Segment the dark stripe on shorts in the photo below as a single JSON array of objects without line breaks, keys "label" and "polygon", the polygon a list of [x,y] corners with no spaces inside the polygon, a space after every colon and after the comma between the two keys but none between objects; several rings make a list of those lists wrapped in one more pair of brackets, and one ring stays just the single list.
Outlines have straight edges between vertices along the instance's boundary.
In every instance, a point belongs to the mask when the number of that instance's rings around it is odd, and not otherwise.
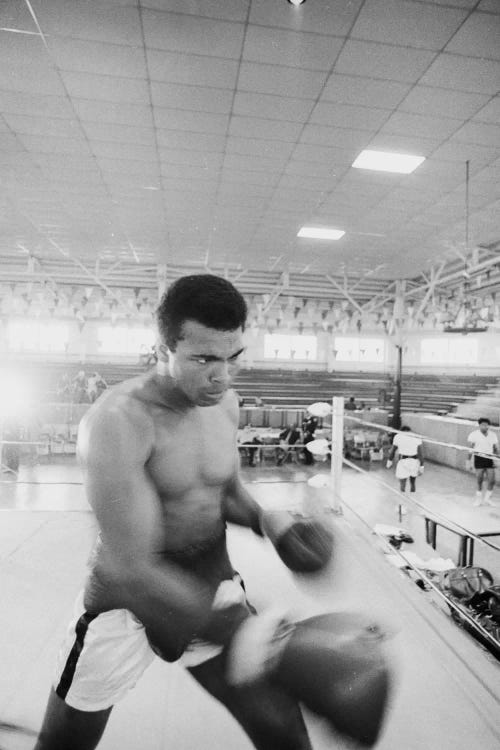
[{"label": "dark stripe on shorts", "polygon": [[85,637],[90,624],[98,615],[97,613],[90,613],[85,611],[82,616],[78,619],[75,629],[76,636],[74,644],[68,657],[58,685],[56,689],[56,693],[60,698],[65,699],[70,688],[73,680],[79,658],[83,649]]}]

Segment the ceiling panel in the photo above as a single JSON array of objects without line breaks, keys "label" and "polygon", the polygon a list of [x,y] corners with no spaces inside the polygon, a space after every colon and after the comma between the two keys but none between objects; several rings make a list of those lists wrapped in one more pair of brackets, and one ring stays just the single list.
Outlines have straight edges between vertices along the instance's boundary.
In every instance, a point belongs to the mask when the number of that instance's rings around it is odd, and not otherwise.
[{"label": "ceiling panel", "polygon": [[477,13],[468,17],[446,47],[446,51],[462,55],[469,55],[473,56],[477,54],[477,50],[481,48],[482,54],[485,58],[500,60],[500,17],[491,15],[490,13]]},{"label": "ceiling panel", "polygon": [[394,45],[395,39],[400,46],[414,47],[427,49],[440,50],[455,33],[467,16],[466,11],[453,8],[427,6],[417,2],[406,2],[402,0],[367,0],[352,30],[352,37]]},{"label": "ceiling panel", "polygon": [[250,25],[247,30],[243,53],[243,58],[248,61],[261,62],[297,68],[303,68],[313,70],[329,70],[342,46],[343,39],[302,32],[298,33],[285,30]]},{"label": "ceiling panel", "polygon": [[435,57],[436,53],[431,51],[414,49],[406,47],[360,41],[352,39],[346,42],[343,48],[335,67],[336,72],[347,74],[411,83],[417,82]]},{"label": "ceiling panel", "polygon": [[242,23],[230,23],[187,14],[167,13],[149,11],[145,9],[142,13],[145,42],[147,46],[156,49],[227,58],[239,59],[241,51],[245,28]]}]

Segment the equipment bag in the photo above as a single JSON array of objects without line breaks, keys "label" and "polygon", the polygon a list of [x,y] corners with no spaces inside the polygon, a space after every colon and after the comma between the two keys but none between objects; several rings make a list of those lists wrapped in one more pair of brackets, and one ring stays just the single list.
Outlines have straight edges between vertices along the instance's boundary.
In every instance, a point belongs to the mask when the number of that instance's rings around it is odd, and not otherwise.
[{"label": "equipment bag", "polygon": [[444,572],[441,577],[440,586],[445,593],[458,599],[465,602],[469,601],[475,594],[482,594],[493,585],[493,578],[491,574],[483,568],[474,566],[467,566],[465,567],[458,567]]}]

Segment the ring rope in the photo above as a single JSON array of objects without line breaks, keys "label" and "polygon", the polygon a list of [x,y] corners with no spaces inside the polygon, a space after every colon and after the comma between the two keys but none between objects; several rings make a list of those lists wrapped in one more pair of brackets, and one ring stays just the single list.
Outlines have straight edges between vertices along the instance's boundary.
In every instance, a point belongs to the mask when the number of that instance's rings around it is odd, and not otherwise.
[{"label": "ring rope", "polygon": [[370,481],[374,481],[388,489],[406,502],[410,502],[426,513],[429,517],[444,521],[448,524],[452,525],[458,530],[465,533],[469,537],[495,550],[500,552],[500,546],[497,545],[482,537],[480,537],[438,511],[430,509],[421,502],[406,495],[390,485],[382,479],[372,476],[368,477],[368,472],[347,459],[343,457],[343,462],[360,473],[367,476]]},{"label": "ring rope", "polygon": [[[418,433],[410,431],[406,434],[421,438],[423,441],[440,446],[453,448],[458,450],[472,452],[476,455],[498,459],[499,455],[476,450],[470,447],[441,441],[431,438],[430,438]],[[402,431],[388,426],[361,420],[361,419],[344,414],[344,419],[348,419],[370,427],[374,427],[385,432],[398,433]]]}]

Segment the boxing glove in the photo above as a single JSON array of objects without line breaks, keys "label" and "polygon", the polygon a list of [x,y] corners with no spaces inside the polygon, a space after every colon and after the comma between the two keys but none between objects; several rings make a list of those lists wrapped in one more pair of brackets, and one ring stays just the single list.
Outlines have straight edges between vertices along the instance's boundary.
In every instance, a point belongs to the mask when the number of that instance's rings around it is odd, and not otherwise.
[{"label": "boxing glove", "polygon": [[424,465],[421,464],[418,471],[421,476],[424,472]]},{"label": "boxing glove", "polygon": [[314,713],[326,719],[333,732],[345,735],[365,746],[372,747],[377,740],[386,714],[392,679],[392,670],[385,646],[386,637],[377,624],[360,614],[339,612],[320,615],[295,623],[289,623],[278,613],[269,612],[246,620],[236,632],[227,650],[227,678],[230,684],[241,686],[265,678],[278,685]]},{"label": "boxing glove", "polygon": [[333,535],[331,530],[326,524],[315,518],[302,516],[285,511],[268,511],[263,514],[261,521],[262,530],[271,541],[281,559],[289,569],[295,572],[313,572],[321,570],[330,562],[333,551]]},{"label": "boxing glove", "polygon": [[170,662],[178,660],[190,644],[195,641],[203,641],[223,646],[228,644],[244,620],[257,611],[246,600],[246,595],[240,579],[237,575],[232,579],[221,581],[209,609],[202,604],[198,611],[198,619],[196,627],[192,620],[183,620],[179,617],[171,619],[166,627],[147,628],[146,632],[153,651],[165,661]]},{"label": "boxing glove", "polygon": [[386,463],[386,468],[389,469],[392,467],[393,463],[393,461],[389,459]]}]

